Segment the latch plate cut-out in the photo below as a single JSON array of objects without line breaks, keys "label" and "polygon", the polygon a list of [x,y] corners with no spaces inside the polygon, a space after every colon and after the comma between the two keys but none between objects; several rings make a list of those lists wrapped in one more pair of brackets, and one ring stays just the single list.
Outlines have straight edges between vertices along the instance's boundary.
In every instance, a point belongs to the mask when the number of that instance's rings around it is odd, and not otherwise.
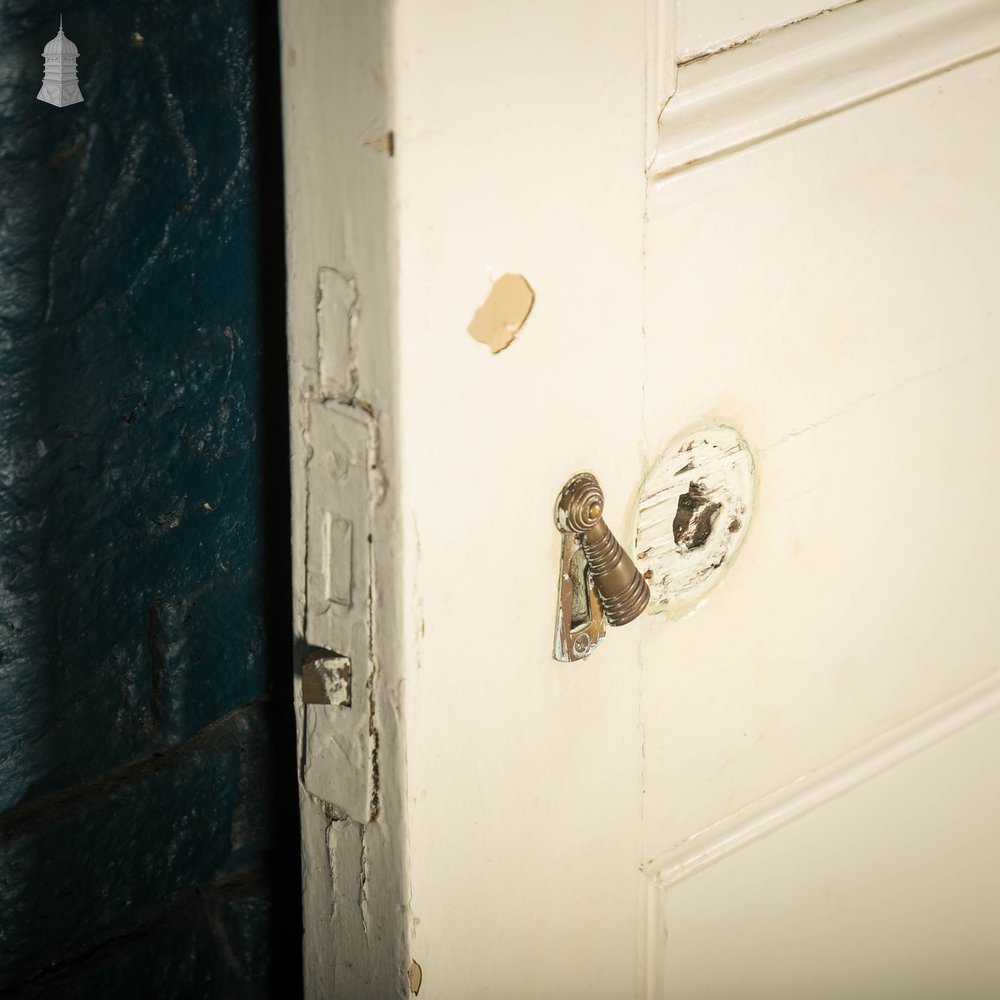
[{"label": "latch plate cut-out", "polygon": [[371,592],[371,468],[375,463],[368,415],[354,407],[323,399],[309,403],[309,456],[306,468],[306,563],[304,633],[305,654],[301,666],[301,695],[303,706],[302,782],[306,791],[359,822],[367,822],[372,810],[374,775],[369,697],[362,695],[372,673],[368,597]]}]

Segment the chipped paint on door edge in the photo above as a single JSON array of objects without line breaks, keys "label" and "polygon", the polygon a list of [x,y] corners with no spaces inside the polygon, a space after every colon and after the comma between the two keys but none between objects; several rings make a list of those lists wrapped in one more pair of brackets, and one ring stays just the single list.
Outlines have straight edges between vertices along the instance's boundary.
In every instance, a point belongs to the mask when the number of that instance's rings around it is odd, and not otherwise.
[{"label": "chipped paint on door edge", "polygon": [[[394,68],[390,45],[392,13],[383,4],[326,5],[281,4],[282,74],[288,274],[287,281],[291,432],[293,588],[297,667],[295,698],[298,728],[303,887],[303,967],[307,997],[409,996],[409,900],[400,691],[408,647],[403,638],[403,585],[397,569],[402,541],[396,401],[397,290],[395,196],[398,166],[392,155]],[[328,689],[323,677],[307,676],[325,662],[336,672]],[[329,93],[350,93],[350,100],[330,102]]]}]

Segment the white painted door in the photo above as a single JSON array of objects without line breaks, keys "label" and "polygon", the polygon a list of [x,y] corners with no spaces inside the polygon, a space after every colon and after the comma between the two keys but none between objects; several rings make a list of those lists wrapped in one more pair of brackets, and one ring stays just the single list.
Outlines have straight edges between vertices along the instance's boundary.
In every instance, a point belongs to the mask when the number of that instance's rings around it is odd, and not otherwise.
[{"label": "white painted door", "polygon": [[[1000,878],[991,862],[1000,827],[993,777],[1000,760],[997,471],[992,437],[997,418],[1000,195],[1000,7],[987,0],[856,0],[819,13],[809,0],[460,4],[453,0],[363,4],[286,0],[283,16],[298,637],[307,655],[297,699],[301,719],[307,975],[310,997],[547,998],[988,997],[1000,992]],[[589,658],[570,665],[551,659],[560,540],[551,512],[562,483],[586,469],[605,487],[607,521],[654,583],[651,614],[611,634]],[[708,465],[675,461],[686,442]],[[721,475],[727,440],[739,474]]]}]

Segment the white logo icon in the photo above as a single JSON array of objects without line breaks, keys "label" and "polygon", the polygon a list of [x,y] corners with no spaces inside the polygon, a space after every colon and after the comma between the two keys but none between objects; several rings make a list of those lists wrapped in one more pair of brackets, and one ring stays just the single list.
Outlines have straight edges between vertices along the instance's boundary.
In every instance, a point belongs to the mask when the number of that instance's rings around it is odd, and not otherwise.
[{"label": "white logo icon", "polygon": [[44,74],[42,86],[36,99],[61,107],[81,102],[84,100],[78,84],[76,63],[79,53],[76,45],[63,34],[61,14],[58,34],[46,44],[43,51],[44,65]]}]

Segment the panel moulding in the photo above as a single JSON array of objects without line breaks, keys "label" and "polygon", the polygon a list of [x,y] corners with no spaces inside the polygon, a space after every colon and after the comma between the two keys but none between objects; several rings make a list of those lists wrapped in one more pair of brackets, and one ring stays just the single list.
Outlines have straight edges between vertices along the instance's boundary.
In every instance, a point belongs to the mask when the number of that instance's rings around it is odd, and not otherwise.
[{"label": "panel moulding", "polygon": [[643,871],[657,890],[666,889],[725,856],[770,833],[970,725],[1000,710],[1000,672],[997,672],[923,713],[889,731],[829,764],[798,779],[685,839],[681,843],[644,866]]},{"label": "panel moulding", "polygon": [[804,776],[698,832],[642,867],[646,876],[645,905],[644,967],[646,972],[646,997],[651,998],[665,996],[663,956],[667,937],[666,896],[676,884],[816,810],[918,754],[1000,711],[1000,670],[927,711],[902,724],[818,770]]},{"label": "panel moulding", "polygon": [[651,167],[657,152],[659,117],[676,88],[677,78],[676,38],[676,0],[647,0],[646,9],[646,157],[645,161],[647,169]]},{"label": "panel moulding", "polygon": [[[676,83],[668,88],[669,71],[656,69],[657,93],[661,93],[656,149],[648,170],[651,181],[742,148],[1000,50],[1000,5],[993,0],[859,0],[853,3],[762,33],[732,47],[676,64]],[[651,40],[668,62],[672,43],[660,28]],[[657,1],[661,24],[668,4]]]}]

